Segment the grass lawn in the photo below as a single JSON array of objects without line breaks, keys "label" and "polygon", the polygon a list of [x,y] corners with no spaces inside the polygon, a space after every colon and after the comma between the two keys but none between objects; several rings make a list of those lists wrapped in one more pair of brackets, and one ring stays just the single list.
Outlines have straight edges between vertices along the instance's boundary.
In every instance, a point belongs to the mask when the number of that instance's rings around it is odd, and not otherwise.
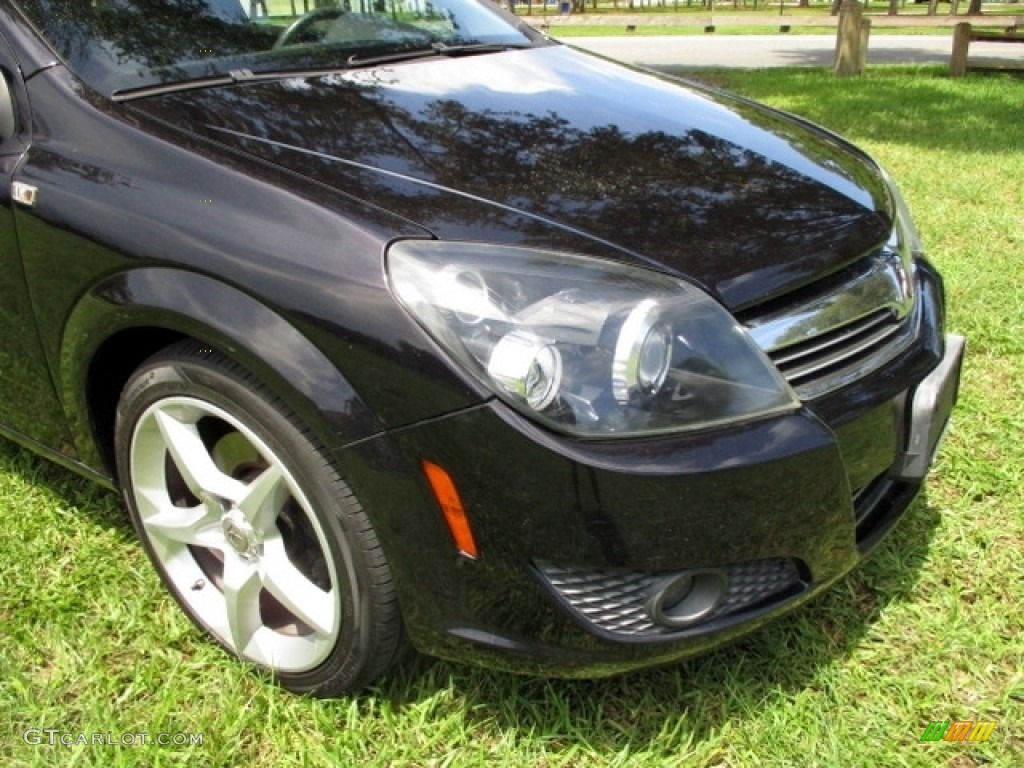
[{"label": "grass lawn", "polygon": [[[565,681],[525,678],[415,657],[363,695],[330,701],[307,700],[284,693],[203,640],[163,592],[113,496],[0,440],[0,505],[5,517],[0,555],[0,765],[199,766],[261,765],[570,766],[865,766],[1024,766],[1024,361],[1024,158],[1020,145],[1024,84],[1020,79],[975,75],[951,81],[938,69],[872,67],[866,77],[839,80],[820,70],[730,71],[701,76],[838,129],[875,154],[900,181],[933,258],[947,278],[950,328],[967,333],[969,349],[959,410],[927,490],[875,555],[818,601],[728,648],[674,667],[600,681]],[[24,743],[29,728],[107,734],[201,733],[201,746],[37,746]],[[929,720],[996,720],[990,741],[975,745],[919,742]]]}]

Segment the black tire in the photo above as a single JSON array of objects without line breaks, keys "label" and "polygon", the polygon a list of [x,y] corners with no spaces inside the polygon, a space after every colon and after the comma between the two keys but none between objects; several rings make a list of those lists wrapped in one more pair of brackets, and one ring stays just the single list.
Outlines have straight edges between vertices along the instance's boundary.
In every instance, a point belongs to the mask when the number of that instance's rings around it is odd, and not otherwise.
[{"label": "black tire", "polygon": [[326,697],[362,688],[386,671],[404,647],[404,632],[390,572],[370,522],[356,498],[309,433],[279,399],[248,372],[218,352],[184,341],[147,360],[126,383],[117,409],[115,435],[117,469],[131,519],[149,555],[168,588],[191,619],[231,653],[270,671],[283,688]]}]

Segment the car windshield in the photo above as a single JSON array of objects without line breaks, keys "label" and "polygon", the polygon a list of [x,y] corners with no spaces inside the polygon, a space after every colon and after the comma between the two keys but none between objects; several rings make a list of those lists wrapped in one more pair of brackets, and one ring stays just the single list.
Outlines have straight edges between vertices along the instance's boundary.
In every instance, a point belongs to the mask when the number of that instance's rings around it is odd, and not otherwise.
[{"label": "car windshield", "polygon": [[66,63],[94,88],[108,95],[161,86],[220,78],[346,67],[398,58],[406,54],[457,55],[533,45],[539,38],[486,0],[20,0],[19,7]]}]

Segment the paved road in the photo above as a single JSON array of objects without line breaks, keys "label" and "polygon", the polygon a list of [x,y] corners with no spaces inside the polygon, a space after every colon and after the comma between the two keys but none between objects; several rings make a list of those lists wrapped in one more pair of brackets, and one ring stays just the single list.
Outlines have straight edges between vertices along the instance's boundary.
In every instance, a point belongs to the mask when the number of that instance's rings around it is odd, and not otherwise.
[{"label": "paved road", "polygon": [[[564,42],[629,63],[651,67],[677,66],[694,67],[730,67],[753,68],[792,66],[830,67],[834,63],[835,35],[778,35],[756,36],[708,35],[704,36],[652,36],[587,38],[583,37],[567,37]],[[870,37],[868,63],[948,64],[952,46],[951,36],[878,35]],[[972,43],[970,50],[970,62],[1003,61],[1024,65],[1024,44]]]}]

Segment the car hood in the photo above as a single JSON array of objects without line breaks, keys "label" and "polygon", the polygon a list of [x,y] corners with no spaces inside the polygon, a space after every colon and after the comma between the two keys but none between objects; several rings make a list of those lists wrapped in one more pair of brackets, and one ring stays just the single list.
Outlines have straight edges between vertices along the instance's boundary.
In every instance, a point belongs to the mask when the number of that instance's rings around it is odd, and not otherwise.
[{"label": "car hood", "polygon": [[878,169],[868,158],[832,134],[746,100],[638,71],[560,45],[465,58],[436,58],[331,74],[178,92],[139,100],[132,104],[160,120],[279,165],[413,221],[441,238],[516,242],[538,247],[565,248],[651,264],[689,277],[735,309],[783,293],[841,267],[886,239],[892,226],[891,203]]}]

